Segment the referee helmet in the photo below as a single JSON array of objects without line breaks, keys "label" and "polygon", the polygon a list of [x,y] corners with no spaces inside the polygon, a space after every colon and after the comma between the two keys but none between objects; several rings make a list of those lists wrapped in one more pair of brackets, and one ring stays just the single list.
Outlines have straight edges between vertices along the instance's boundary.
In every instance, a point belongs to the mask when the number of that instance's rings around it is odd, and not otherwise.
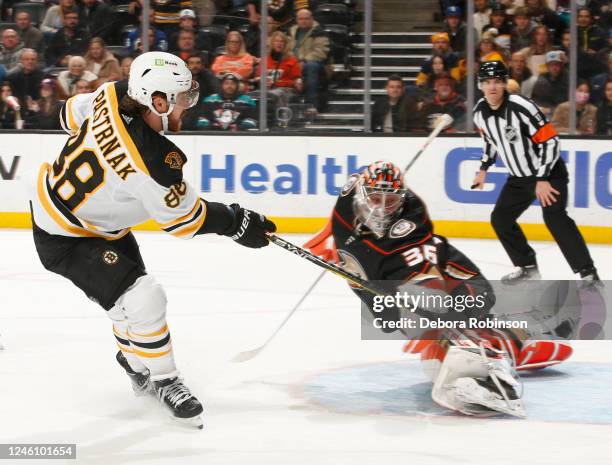
[{"label": "referee helmet", "polygon": [[478,81],[481,82],[484,80],[491,78],[498,78],[506,81],[508,77],[508,71],[505,65],[500,61],[489,61],[481,63],[478,73]]}]

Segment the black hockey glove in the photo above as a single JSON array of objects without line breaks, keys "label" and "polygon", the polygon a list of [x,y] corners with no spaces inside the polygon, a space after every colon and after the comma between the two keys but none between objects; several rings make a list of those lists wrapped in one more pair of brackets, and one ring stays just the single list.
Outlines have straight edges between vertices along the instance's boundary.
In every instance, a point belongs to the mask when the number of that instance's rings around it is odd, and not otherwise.
[{"label": "black hockey glove", "polygon": [[246,247],[253,248],[259,248],[267,246],[269,242],[266,237],[266,232],[276,232],[276,226],[272,221],[268,220],[265,216],[250,210],[242,208],[237,204],[233,204],[228,207],[234,211],[234,220],[232,226],[223,234],[230,237],[236,242]]}]

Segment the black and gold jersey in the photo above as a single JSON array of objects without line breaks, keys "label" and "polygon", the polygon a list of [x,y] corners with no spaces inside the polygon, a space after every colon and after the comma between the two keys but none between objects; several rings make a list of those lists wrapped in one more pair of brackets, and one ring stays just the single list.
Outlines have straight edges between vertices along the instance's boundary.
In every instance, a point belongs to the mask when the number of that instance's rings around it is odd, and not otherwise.
[{"label": "black and gold jersey", "polygon": [[183,167],[187,161],[185,154],[170,140],[153,130],[139,117],[121,113],[119,103],[127,91],[127,82],[111,82],[103,85],[93,93],[74,96],[67,101],[61,113],[62,126],[71,135],[55,162],[41,165],[32,202],[34,219],[39,227],[52,234],[116,239],[127,233],[131,227],[150,219],[154,220],[166,231],[180,238],[191,238],[202,225],[206,216],[206,204],[200,199],[196,190],[183,179]]}]

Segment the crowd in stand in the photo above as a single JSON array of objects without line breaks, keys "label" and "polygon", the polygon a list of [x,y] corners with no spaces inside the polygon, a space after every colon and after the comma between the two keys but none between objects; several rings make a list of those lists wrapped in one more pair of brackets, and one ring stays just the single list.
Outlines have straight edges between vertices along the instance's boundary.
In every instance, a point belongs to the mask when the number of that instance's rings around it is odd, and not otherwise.
[{"label": "crowd in stand", "polygon": [[[141,22],[142,12],[140,0],[124,3],[122,8],[111,0],[59,0],[59,4],[50,3],[38,24],[34,23],[30,11],[19,3],[5,0],[1,5],[2,23],[0,51],[0,129],[59,129],[58,113],[64,101],[79,93],[91,92],[105,82],[127,79],[132,59],[143,51]],[[259,46],[260,0],[152,0],[150,26],[147,34],[149,50],[173,53],[186,61],[200,87],[200,103],[186,114],[183,127],[189,129],[248,130],[258,127],[257,90],[261,76]],[[311,0],[268,0],[269,37],[266,80],[272,117],[275,109],[300,101],[314,114],[325,104],[320,97],[328,79],[330,40],[314,18]],[[200,28],[199,17],[204,23],[213,25],[212,31]],[[123,26],[118,20],[117,11],[123,11]],[[219,30],[223,42],[218,44]]]},{"label": "crowd in stand", "polygon": [[[141,0],[59,0],[59,4],[48,3],[43,15],[37,18],[17,0],[4,0],[1,4],[0,85],[0,128],[60,129],[57,115],[63,101],[76,94],[92,91],[105,82],[128,78],[131,60],[143,51]],[[578,55],[577,117],[579,133],[612,135],[612,42],[610,1],[584,0],[578,11],[578,43],[570,45],[568,0],[473,0],[476,47],[473,51],[476,66],[485,61],[502,60],[510,69],[508,89],[534,99],[562,132],[569,130],[568,59],[570,46],[576,47]],[[260,0],[153,0],[147,37],[149,50],[167,51],[184,59],[200,85],[201,102],[187,113],[183,126],[187,129],[247,130],[256,128],[262,58],[259,53]],[[384,132],[427,131],[442,113],[450,113],[457,120],[451,130],[462,131],[470,112],[466,109],[467,79],[466,41],[465,0],[440,0],[445,16],[442,30],[432,35],[432,54],[423,64],[414,84],[397,75],[388,76],[385,96],[374,103],[371,130]],[[272,112],[300,101],[313,115],[325,108],[327,87],[330,80],[334,44],[312,14],[317,0],[267,0],[269,28],[266,83]],[[222,32],[221,39],[211,30],[202,27],[212,25]]]},{"label": "crowd in stand", "polygon": [[[560,132],[569,132],[569,55],[571,45],[576,48],[578,57],[576,99],[577,133],[582,134],[612,135],[612,9],[609,1],[593,0],[580,2],[577,19],[577,44],[570,44],[569,18],[569,1],[557,0],[502,0],[495,2],[484,0],[474,0],[474,18],[476,48],[473,52],[477,70],[482,62],[500,60],[508,66],[510,74],[507,91],[530,97],[540,106]],[[432,35],[433,53],[423,64],[414,85],[406,83],[397,75],[390,76],[385,87],[387,96],[375,102],[372,118],[372,130],[386,132],[424,131],[433,127],[441,113],[448,113],[455,117],[455,124],[448,131],[462,131],[471,112],[466,109],[467,79],[466,53],[467,31],[465,20],[465,3],[454,0],[440,0],[445,13],[443,30]],[[474,91],[477,99],[483,95],[476,87]]]}]

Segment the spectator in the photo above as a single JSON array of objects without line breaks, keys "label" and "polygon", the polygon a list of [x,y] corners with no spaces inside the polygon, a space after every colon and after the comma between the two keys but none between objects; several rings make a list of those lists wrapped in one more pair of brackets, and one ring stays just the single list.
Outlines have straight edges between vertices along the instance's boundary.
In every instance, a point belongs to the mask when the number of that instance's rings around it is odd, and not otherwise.
[{"label": "spectator", "polygon": [[485,26],[490,23],[490,19],[491,9],[488,5],[488,0],[474,0],[474,4],[475,12],[473,16],[473,21],[477,34],[477,39],[480,39],[480,35],[481,35]]},{"label": "spectator", "polygon": [[59,30],[65,25],[64,20],[64,15],[69,11],[76,10],[79,15],[75,0],[59,0],[59,4],[50,6],[47,10],[44,18],[41,24],[40,28],[43,33],[55,34]]},{"label": "spectator", "polygon": [[[309,0],[286,0],[282,1],[274,0],[267,0],[268,4],[268,27],[273,31],[277,29],[287,27],[292,20],[294,13],[303,8],[309,9],[311,5]],[[261,0],[247,0],[247,8],[249,15],[249,22],[254,26],[258,27],[261,19],[261,9],[260,11]]]},{"label": "spectator", "polygon": [[598,106],[597,115],[597,134],[600,135],[612,136],[612,80],[610,77],[606,82],[604,88],[604,97]]},{"label": "spectator", "polygon": [[607,46],[607,34],[598,26],[594,24],[589,8],[583,7],[578,9],[577,23],[578,25],[578,50],[581,52],[578,56],[578,74],[581,78],[588,79],[605,70],[605,66],[597,60],[597,52]]},{"label": "spectator", "polygon": [[90,37],[88,32],[80,26],[78,12],[75,8],[63,11],[63,22],[64,26],[55,33],[52,37],[46,51],[46,61],[48,66],[66,66],[70,56],[75,55],[84,55],[88,46]]},{"label": "spectator", "polygon": [[220,88],[219,81],[212,72],[205,68],[203,59],[201,54],[192,54],[187,60],[187,65],[192,74],[192,79],[198,82],[199,86],[199,97],[204,98],[219,92]]},{"label": "spectator", "polygon": [[565,56],[562,51],[551,51],[546,54],[546,64],[547,72],[538,77],[533,90],[533,99],[547,116],[551,115],[557,105],[568,100],[569,79],[568,74],[564,68]]},{"label": "spectator", "polygon": [[[594,134],[596,129],[596,118],[597,108],[589,103],[590,93],[589,83],[585,80],[580,80],[575,91],[576,105],[576,116],[577,134],[586,135]],[[570,107],[569,101],[565,101],[557,106],[553,114],[551,121],[559,133],[569,133]]]},{"label": "spectator", "polygon": [[307,9],[302,9],[297,12],[297,24],[291,27],[289,31],[289,36],[292,40],[291,48],[294,54],[300,62],[305,85],[305,102],[320,110],[321,106],[319,91],[321,84],[326,82],[325,67],[330,48],[329,39],[319,25],[314,19],[311,11]]},{"label": "spectator", "polygon": [[16,28],[24,47],[35,50],[39,56],[41,55],[44,49],[44,42],[43,33],[38,29],[32,26],[30,14],[26,11],[18,11],[15,16]]},{"label": "spectator", "polygon": [[591,103],[598,104],[604,98],[605,86],[607,81],[612,78],[612,52],[609,52],[607,64],[608,66],[608,72],[599,74],[593,77],[590,82],[591,86]]},{"label": "spectator", "polygon": [[86,63],[84,58],[80,56],[72,56],[68,63],[68,70],[62,71],[58,76],[57,84],[58,94],[60,98],[65,99],[72,95],[77,81],[83,79],[90,82],[96,81],[98,77],[90,71],[86,70]]},{"label": "spectator", "polygon": [[181,30],[178,32],[177,47],[172,53],[179,57],[185,61],[191,56],[196,53],[199,53],[195,46],[195,35],[193,31],[185,30]]},{"label": "spectator", "polygon": [[106,82],[119,80],[121,76],[121,70],[118,61],[112,53],[107,50],[103,39],[99,37],[93,37],[90,42],[88,51],[84,58],[86,62],[86,70],[90,71],[97,76],[96,87]]},{"label": "spectator", "polygon": [[8,75],[7,78],[11,83],[16,96],[20,102],[27,102],[28,98],[35,100],[39,99],[39,86],[44,76],[42,72],[38,67],[38,55],[34,49],[24,48],[21,55],[20,64],[14,68]]},{"label": "spectator", "polygon": [[[605,65],[606,65],[609,56],[612,51],[612,27],[611,27],[608,32],[608,42],[607,46],[599,50],[596,56],[597,60]],[[612,10],[610,13],[611,13],[612,16]]]},{"label": "spectator", "polygon": [[127,56],[129,57],[124,57],[121,61],[121,80],[125,80],[129,78],[130,69],[133,59],[134,58]]},{"label": "spectator", "polygon": [[546,71],[545,60],[547,52],[551,51],[552,47],[548,30],[545,26],[540,25],[534,28],[532,35],[532,42],[530,46],[519,51],[525,56],[529,68],[532,74],[536,77]]},{"label": "spectator", "polygon": [[[216,57],[211,68],[214,74],[219,77],[224,74],[231,73],[238,75],[243,82],[251,78],[253,74],[255,65],[257,59],[247,52],[245,42],[241,34],[237,31],[231,31],[226,35],[225,48],[225,53]],[[243,89],[245,92],[247,89]]]},{"label": "spectator", "polygon": [[555,31],[555,43],[559,43],[560,38],[565,26],[560,17],[552,10],[546,6],[544,0],[526,0],[526,7],[530,16],[537,24],[545,26],[548,30]]},{"label": "spectator", "polygon": [[486,30],[482,35],[478,45],[479,59],[480,62],[495,61],[500,61],[506,64],[507,60],[503,52],[498,45],[496,41],[497,36],[494,29]]},{"label": "spectator", "polygon": [[178,49],[178,39],[180,31],[187,30],[185,31],[190,31],[194,34],[195,40],[195,47],[199,52],[203,51],[212,52],[212,43],[208,36],[197,29],[198,23],[197,18],[194,11],[190,9],[185,9],[180,12],[180,17],[179,30],[173,33],[170,39],[170,47],[174,50]]},{"label": "spectator", "polygon": [[203,99],[196,125],[197,129],[205,129],[229,131],[249,130],[257,128],[257,108],[255,100],[248,96],[241,93],[239,89],[240,85],[240,77],[231,73],[228,73],[223,76],[221,83],[221,91]]},{"label": "spectator", "polygon": [[418,75],[417,74],[416,83],[418,87],[426,81],[428,75],[430,75],[432,70],[432,61],[434,56],[440,56],[444,59],[445,63],[448,68],[454,68],[458,63],[458,56],[454,53],[450,47],[450,40],[447,33],[434,33],[432,36],[432,42],[433,46],[432,55],[424,62]]},{"label": "spectator", "polygon": [[170,35],[179,29],[180,21],[180,12],[185,9],[192,9],[193,5],[192,0],[154,0],[150,3],[154,11],[154,23],[157,28],[163,31],[168,35]]},{"label": "spectator", "polygon": [[80,79],[78,80],[77,80],[73,88],[72,92],[72,96],[80,94],[85,94],[93,92],[93,82],[88,81],[84,79]]},{"label": "spectator", "polygon": [[512,53],[509,69],[509,78],[514,80],[519,87],[519,94],[528,98],[532,98],[533,89],[537,79],[535,75],[534,77],[526,64],[526,60],[523,54],[519,52]]},{"label": "spectator", "polygon": [[531,42],[531,36],[533,29],[533,25],[527,9],[528,8],[520,7],[516,9],[514,19],[514,26],[511,30],[511,51],[515,52],[530,46]]},{"label": "spectator", "polygon": [[421,125],[422,129],[431,130],[437,125],[438,119],[442,114],[450,114],[454,119],[453,130],[465,130],[465,120],[466,108],[464,98],[459,95],[455,91],[455,81],[449,74],[443,74],[436,77],[434,84],[434,88],[435,94],[433,99],[425,103],[420,113]]},{"label": "spectator", "polygon": [[[151,25],[148,33],[149,41],[149,51],[168,51],[168,42],[167,35],[162,31],[152,26],[154,23],[154,13],[151,9],[150,22]],[[125,44],[133,55],[142,52],[142,28],[140,25],[137,29],[129,33],[127,38]],[[142,12],[140,18],[140,23],[142,26]]]},{"label": "spectator", "polygon": [[[566,54],[566,56],[569,56],[570,51],[570,47],[571,35],[569,30],[567,30],[562,33],[561,48]],[[580,54],[581,52],[579,49],[578,53]]]},{"label": "spectator", "polygon": [[21,105],[17,98],[14,95],[12,87],[9,82],[5,81],[0,86],[0,129],[21,129],[23,122],[21,116]]},{"label": "spectator", "polygon": [[9,72],[19,64],[21,53],[23,49],[23,45],[20,40],[18,33],[12,29],[5,29],[2,33],[2,46],[0,49],[0,65],[4,66],[7,72]]},{"label": "spectator", "polygon": [[376,99],[372,108],[371,131],[376,132],[395,133],[418,128],[418,108],[415,97],[405,97],[405,86],[401,77],[395,74],[388,77],[385,88],[386,96]]},{"label": "spectator", "polygon": [[467,28],[461,17],[462,11],[460,7],[456,6],[449,6],[446,11],[446,19],[445,17],[443,32],[447,33],[450,40],[450,47],[457,55],[463,57],[465,53],[467,38]]},{"label": "spectator", "polygon": [[441,56],[434,56],[432,59],[431,71],[422,82],[418,85],[419,89],[423,95],[427,95],[433,97],[434,91],[434,84],[437,77],[441,75],[448,74],[450,71],[444,60]]},{"label": "spectator", "polygon": [[482,31],[483,33],[490,29],[497,29],[497,35],[511,35],[511,25],[507,19],[507,17],[504,8],[500,6],[496,6],[496,7],[492,9],[490,16],[490,23],[484,26]]},{"label": "spectator", "polygon": [[[302,76],[300,63],[291,51],[289,39],[282,31],[276,31],[269,37],[269,53],[267,57],[267,67],[268,75],[266,79],[268,94],[273,96],[276,101],[276,106],[279,107],[287,106],[291,98],[302,92],[303,88]],[[257,67],[256,75],[260,80],[261,76],[261,68]]]},{"label": "spectator", "polygon": [[[148,31],[149,51],[164,51],[157,48],[161,46],[167,47],[167,44],[165,41],[166,40],[158,41],[159,33],[166,35],[161,31],[157,31],[154,27],[150,27]],[[131,55],[136,56],[143,52],[143,46],[141,38],[137,37],[134,41]]]},{"label": "spectator", "polygon": [[117,22],[114,18],[112,8],[102,0],[81,0],[83,19],[82,24],[89,32],[92,37],[101,37],[106,43],[112,43],[118,34]]},{"label": "spectator", "polygon": [[28,111],[28,116],[27,121],[29,126],[35,129],[57,130],[61,129],[59,117],[63,102],[58,100],[55,89],[55,82],[51,79],[45,79],[40,82],[40,98],[36,100],[29,100],[27,105]]}]

